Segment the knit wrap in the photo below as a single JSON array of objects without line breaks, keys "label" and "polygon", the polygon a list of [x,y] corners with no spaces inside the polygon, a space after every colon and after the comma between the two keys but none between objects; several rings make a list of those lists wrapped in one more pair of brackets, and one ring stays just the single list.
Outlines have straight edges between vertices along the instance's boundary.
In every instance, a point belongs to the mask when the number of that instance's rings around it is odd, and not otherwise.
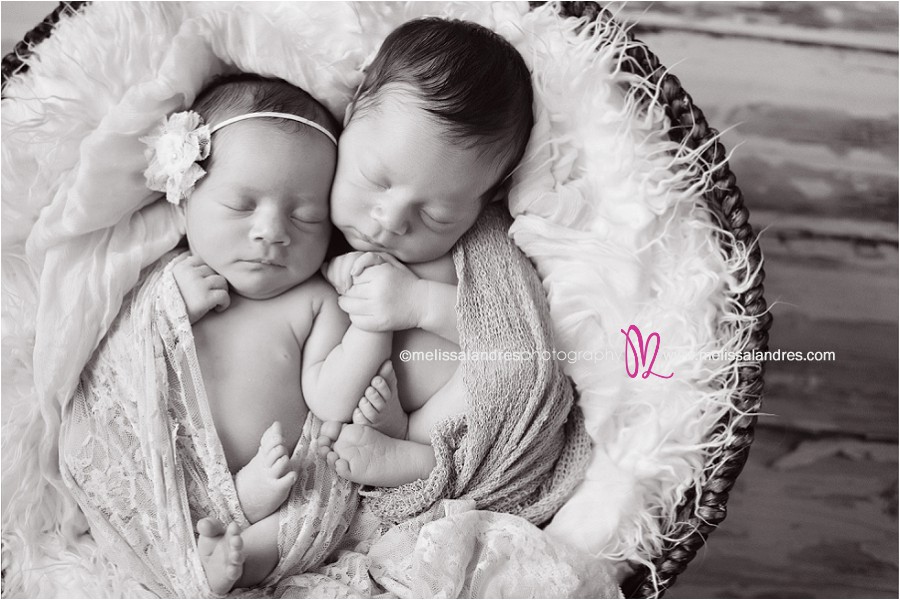
[{"label": "knit wrap", "polygon": [[479,509],[511,513],[539,525],[549,520],[579,482],[590,458],[591,444],[571,384],[556,361],[547,298],[533,265],[506,235],[512,220],[502,207],[492,206],[485,211],[476,224],[454,247],[453,258],[458,279],[457,312],[462,371],[468,409],[466,414],[447,418],[432,429],[431,440],[437,463],[429,477],[397,488],[380,488],[362,491],[370,508],[385,521],[397,523],[418,515],[442,498],[473,499]]}]

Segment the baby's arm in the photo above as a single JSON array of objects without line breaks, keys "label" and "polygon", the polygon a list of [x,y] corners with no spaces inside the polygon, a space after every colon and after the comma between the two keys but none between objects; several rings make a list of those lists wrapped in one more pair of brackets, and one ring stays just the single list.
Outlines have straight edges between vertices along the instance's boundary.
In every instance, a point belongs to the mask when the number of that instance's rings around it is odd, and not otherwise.
[{"label": "baby's arm", "polygon": [[456,309],[457,289],[456,285],[424,279],[418,279],[424,292],[422,296],[414,299],[419,305],[417,312],[420,316],[417,325],[420,329],[433,333],[458,345],[459,335]]},{"label": "baby's arm", "polygon": [[316,316],[310,333],[304,345],[301,384],[308,407],[320,420],[349,422],[354,409],[380,366],[390,355],[392,337],[390,333],[365,331],[351,324],[348,317],[339,309],[334,291],[329,289]]},{"label": "baby's arm", "polygon": [[230,303],[227,281],[195,255],[191,254],[179,260],[173,267],[172,271],[175,281],[182,296],[190,323],[194,324],[208,312],[214,308],[218,311],[226,310]]}]

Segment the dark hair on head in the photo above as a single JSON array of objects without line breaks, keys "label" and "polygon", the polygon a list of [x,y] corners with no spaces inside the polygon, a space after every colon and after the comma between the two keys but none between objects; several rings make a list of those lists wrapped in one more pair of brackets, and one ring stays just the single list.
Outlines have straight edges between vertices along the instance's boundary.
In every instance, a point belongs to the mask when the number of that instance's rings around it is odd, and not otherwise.
[{"label": "dark hair on head", "polygon": [[[254,74],[243,73],[218,77],[203,89],[194,102],[192,109],[202,116],[206,124],[212,125],[241,114],[256,112],[282,112],[306,118],[322,126],[337,138],[340,132],[340,126],[332,114],[317,100],[305,91],[281,79],[269,78]],[[304,124],[287,119],[272,118],[273,122],[291,132],[307,129],[313,131]]]},{"label": "dark hair on head", "polygon": [[446,126],[451,139],[473,145],[491,144],[491,151],[504,167],[501,184],[523,157],[534,121],[532,109],[533,93],[530,74],[522,57],[510,43],[490,29],[468,21],[433,18],[423,18],[404,23],[387,37],[370,66],[356,96],[356,110],[367,110],[378,106],[380,91],[389,84],[405,84],[411,86],[424,104],[424,108]]}]

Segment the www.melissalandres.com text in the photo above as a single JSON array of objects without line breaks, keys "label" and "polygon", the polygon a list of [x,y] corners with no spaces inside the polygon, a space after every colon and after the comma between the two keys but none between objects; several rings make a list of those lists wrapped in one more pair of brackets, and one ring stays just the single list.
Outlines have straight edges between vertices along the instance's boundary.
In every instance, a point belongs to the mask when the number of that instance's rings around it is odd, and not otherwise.
[{"label": "www.melissalandres.com text", "polygon": [[[424,351],[404,349],[400,351],[399,357],[402,362],[469,361],[507,361],[516,362],[538,360],[554,360],[570,363],[581,362],[624,361],[629,354],[623,351],[605,350],[592,351],[556,350],[528,351],[502,350],[476,351],[433,349]],[[688,353],[669,350],[659,350],[657,360],[690,360],[740,362],[780,361],[791,362],[829,362],[837,360],[834,351],[787,351],[779,349],[775,350],[713,351]]]}]

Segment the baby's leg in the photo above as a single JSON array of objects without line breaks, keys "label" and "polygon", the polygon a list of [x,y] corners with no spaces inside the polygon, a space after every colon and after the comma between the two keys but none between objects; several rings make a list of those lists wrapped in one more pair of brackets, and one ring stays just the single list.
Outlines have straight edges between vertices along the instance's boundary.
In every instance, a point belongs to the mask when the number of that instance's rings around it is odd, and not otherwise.
[{"label": "baby's leg", "polygon": [[397,388],[397,378],[390,360],[384,362],[378,373],[373,379],[352,415],[352,422],[361,425],[367,425],[391,437],[405,440],[407,432],[408,418],[400,403]]},{"label": "baby's leg", "polygon": [[228,593],[242,575],[244,564],[243,542],[239,528],[236,523],[231,523],[226,529],[220,521],[210,518],[198,520],[197,529],[199,534],[198,546],[201,562],[204,568],[210,588],[215,594],[222,595]]},{"label": "baby's leg", "polygon": [[324,456],[340,476],[353,482],[370,485],[392,487],[428,477],[436,464],[436,460],[430,444],[430,433],[435,424],[448,417],[466,413],[467,407],[462,371],[459,367],[448,382],[420,408],[409,415],[408,440],[393,439],[369,427],[357,424],[347,425],[336,422],[324,423],[318,441],[320,456]]},{"label": "baby's leg", "polygon": [[457,368],[450,380],[432,396],[418,409],[409,414],[409,422],[407,436],[409,440],[425,444],[430,444],[431,431],[436,424],[449,417],[467,413],[466,390],[462,376],[462,368]]},{"label": "baby's leg", "polygon": [[264,519],[252,525],[242,532],[245,558],[243,571],[235,586],[242,588],[255,587],[264,581],[277,565],[279,560],[278,540],[279,524],[279,513],[277,511]]},{"label": "baby's leg", "polygon": [[319,446],[319,455],[324,456],[339,476],[354,482],[368,485],[393,487],[428,477],[436,464],[432,447],[428,445],[392,438],[368,426],[331,421],[323,424],[317,442]]},{"label": "baby's leg", "polygon": [[275,512],[287,497],[297,477],[285,446],[280,422],[276,421],[261,437],[259,450],[250,462],[239,471],[235,477],[235,485],[239,501],[247,519],[253,524]]}]

